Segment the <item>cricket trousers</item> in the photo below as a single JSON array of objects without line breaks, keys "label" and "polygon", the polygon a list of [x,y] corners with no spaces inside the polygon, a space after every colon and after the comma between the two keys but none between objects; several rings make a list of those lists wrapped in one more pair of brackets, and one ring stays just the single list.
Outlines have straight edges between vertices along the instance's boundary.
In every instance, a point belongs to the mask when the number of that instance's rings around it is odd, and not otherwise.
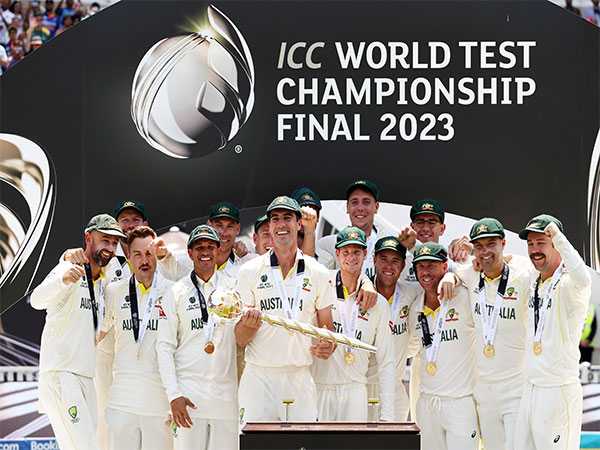
[{"label": "cricket trousers", "polygon": [[95,389],[92,378],[80,376],[70,372],[57,371],[42,373],[39,378],[38,388],[39,392],[40,411],[47,414],[59,446],[61,450],[99,450],[96,433],[97,423],[97,409]]}]

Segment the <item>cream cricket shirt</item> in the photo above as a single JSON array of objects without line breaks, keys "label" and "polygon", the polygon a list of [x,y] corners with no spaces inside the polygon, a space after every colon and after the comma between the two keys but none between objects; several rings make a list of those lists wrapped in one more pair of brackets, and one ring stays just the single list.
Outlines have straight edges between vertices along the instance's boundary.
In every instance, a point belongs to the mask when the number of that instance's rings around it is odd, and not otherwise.
[{"label": "cream cricket shirt", "polygon": [[591,279],[584,261],[563,234],[559,231],[552,240],[555,248],[559,251],[566,269],[551,296],[550,307],[544,299],[550,285],[551,277],[539,285],[540,310],[547,309],[545,321],[541,338],[542,353],[536,356],[533,352],[534,332],[534,291],[538,274],[536,270],[531,278],[530,298],[528,304],[528,317],[526,347],[526,379],[536,386],[553,387],[579,382],[579,343],[591,295]]},{"label": "cream cricket shirt", "polygon": [[[213,354],[206,353],[204,349],[208,341],[205,332],[206,323],[202,322],[202,312],[197,292],[188,274],[174,285],[172,289],[164,299],[163,305],[167,319],[160,329],[156,347],[161,377],[169,401],[182,396],[188,397],[198,408],[187,410],[192,417],[216,419],[234,419],[238,417],[236,347],[234,332],[234,322],[219,321],[218,317],[212,316],[218,321],[211,340],[214,344]],[[206,283],[196,276],[197,283],[208,305],[210,294],[217,289],[235,289],[235,281],[217,271]]]},{"label": "cream cricket shirt", "polygon": [[[398,281],[393,295],[387,299],[387,303],[390,314],[389,327],[392,334],[392,339],[394,351],[394,366],[396,370],[395,378],[398,383],[403,381],[407,358],[409,357],[409,344],[414,333],[414,324],[417,320],[410,320],[411,307],[423,292],[419,284]],[[377,364],[374,358],[370,358],[370,363],[368,373],[368,383],[373,384],[378,383],[377,376]],[[398,304],[393,303],[398,295]]]},{"label": "cream cricket shirt", "polygon": [[[71,263],[63,261],[54,268],[39,286],[34,289],[30,298],[30,302],[33,308],[40,310],[46,309],[46,319],[42,334],[40,354],[40,373],[55,371],[65,371],[89,378],[94,377],[96,352],[92,305],[87,282],[85,276],[73,284],[67,285],[63,283],[62,278],[66,271],[73,267]],[[100,299],[103,289],[104,278],[99,278],[94,284],[94,289],[96,301]],[[101,319],[98,313],[99,323]]]},{"label": "cream cricket shirt", "polygon": [[[357,311],[356,329],[353,337],[363,342],[377,347],[375,359],[379,368],[377,380],[380,386],[380,396],[382,411],[382,417],[392,420],[394,408],[395,380],[394,378],[395,370],[394,345],[390,328],[390,312],[386,300],[379,294],[377,304],[367,311]],[[355,356],[353,364],[347,364],[344,359],[344,354],[348,350],[346,346],[339,345],[329,359],[325,360],[315,358],[312,367],[313,378],[317,385],[335,385],[355,383],[366,384],[370,353],[357,349],[352,349],[351,353]],[[342,313],[342,309],[349,306],[347,302],[355,303],[357,291],[348,295],[346,299],[337,299],[332,306],[332,314],[336,333],[344,333]],[[337,271],[331,271],[330,280],[335,284]],[[362,275],[363,280],[368,282],[366,275]]]},{"label": "cream cricket shirt", "polygon": [[[167,292],[173,284],[156,272],[156,286],[147,289],[136,280],[136,290],[140,328],[137,344],[134,338],[131,312],[130,279],[124,279],[110,284],[106,291],[107,313],[103,328],[107,333],[112,327],[115,340],[115,354],[113,368],[113,382],[109,392],[108,407],[137,415],[154,416],[163,416],[169,411],[169,405],[160,378],[155,348],[159,328],[165,325],[167,320],[163,304]],[[150,299],[154,302],[151,311],[143,337],[141,329]]]},{"label": "cream cricket shirt", "polygon": [[[130,264],[126,261],[122,264],[116,256],[110,260],[104,271],[106,275],[105,278],[109,284],[123,279],[128,279],[131,275]],[[114,338],[114,330],[110,330],[97,345],[97,351],[110,355],[114,354],[115,339]],[[120,244],[118,245],[118,253],[124,253]]]},{"label": "cream cricket shirt", "polygon": [[[281,328],[262,324],[255,336],[245,349],[245,359],[247,363],[263,367],[303,367],[312,365],[313,358],[310,352],[311,338],[295,332],[289,332]],[[304,268],[300,288],[300,308],[297,320],[316,325],[316,312],[332,305],[336,299],[335,289],[328,270],[311,257],[304,255],[298,249],[294,265],[283,281],[288,298],[295,295],[297,283],[299,260],[303,261]],[[259,309],[262,313],[285,317],[280,291],[274,278],[271,260],[272,251],[253,259],[242,266],[238,275],[238,290],[245,305]],[[281,270],[276,265],[273,270]]]},{"label": "cream cricket shirt", "polygon": [[491,280],[473,269],[472,264],[458,266],[455,274],[461,279],[468,289],[475,329],[477,364],[479,380],[485,383],[492,383],[510,381],[519,381],[523,379],[524,366],[526,326],[527,322],[527,306],[529,298],[529,288],[530,274],[509,263],[509,275],[504,294],[497,310],[494,313],[499,315],[496,333],[493,343],[496,354],[490,358],[484,355],[483,350],[485,345],[483,335],[483,326],[481,320],[481,311],[479,303],[479,290],[480,278],[484,280],[485,299],[484,314],[488,321],[493,308],[495,307],[501,276]]},{"label": "cream cricket shirt", "polygon": [[[427,361],[425,349],[422,344],[418,353],[419,362],[420,391],[425,394],[457,398],[472,394],[476,379],[475,342],[473,318],[471,312],[469,294],[465,287],[459,286],[455,297],[449,307],[445,317],[439,351],[436,362],[438,371],[433,376],[427,373],[426,369]],[[424,306],[424,292],[414,305],[416,314],[422,311],[425,315],[431,334],[435,333],[435,319],[442,309],[440,306],[435,312]],[[422,331],[418,320],[416,326],[416,335],[422,338]]]}]

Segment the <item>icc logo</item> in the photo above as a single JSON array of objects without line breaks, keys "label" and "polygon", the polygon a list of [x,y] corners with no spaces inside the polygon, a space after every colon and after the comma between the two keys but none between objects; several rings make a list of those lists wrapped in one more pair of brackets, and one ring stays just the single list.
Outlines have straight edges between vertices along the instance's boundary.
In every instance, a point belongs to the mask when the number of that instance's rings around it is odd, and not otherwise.
[{"label": "icc logo", "polygon": [[246,41],[235,25],[220,11],[212,5],[207,8],[204,21],[206,25],[192,33],[163,39],[149,49],[138,65],[133,81],[131,108],[132,118],[140,135],[154,148],[172,157],[179,158],[199,157],[225,147],[235,136],[250,116],[254,102],[254,70],[252,58]]}]

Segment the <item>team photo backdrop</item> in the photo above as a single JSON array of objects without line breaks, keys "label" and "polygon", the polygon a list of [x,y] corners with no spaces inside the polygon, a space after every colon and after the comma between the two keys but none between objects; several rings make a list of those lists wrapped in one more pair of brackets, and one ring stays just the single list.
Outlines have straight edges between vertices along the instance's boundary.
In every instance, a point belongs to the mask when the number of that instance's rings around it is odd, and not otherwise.
[{"label": "team photo backdrop", "polygon": [[[325,200],[343,200],[346,186],[356,178],[370,178],[381,186],[383,203],[407,205],[424,196],[439,199],[450,213],[467,221],[486,216],[498,217],[510,231],[518,231],[532,216],[546,211],[562,219],[569,239],[596,269],[599,183],[596,178],[600,149],[594,152],[598,129],[598,29],[547,1],[217,1],[213,2],[122,0],[49,42],[0,78],[0,269],[0,320],[4,331],[32,343],[39,343],[44,315],[28,306],[25,294],[49,272],[65,248],[81,246],[83,227],[91,215],[110,211],[119,199],[136,199],[146,203],[152,227],[165,230],[176,223],[184,227],[205,216],[210,205],[225,199],[253,213],[276,196],[308,185]],[[395,227],[406,226],[408,217]]]}]

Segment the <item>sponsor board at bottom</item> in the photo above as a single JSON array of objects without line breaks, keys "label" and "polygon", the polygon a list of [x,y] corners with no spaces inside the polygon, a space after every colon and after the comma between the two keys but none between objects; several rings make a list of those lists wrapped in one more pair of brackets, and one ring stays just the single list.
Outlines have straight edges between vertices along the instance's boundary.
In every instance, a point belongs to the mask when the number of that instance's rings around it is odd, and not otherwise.
[{"label": "sponsor board at bottom", "polygon": [[30,439],[8,440],[4,440],[0,439],[0,450],[59,450],[59,446],[55,439],[45,438],[41,439]]}]

